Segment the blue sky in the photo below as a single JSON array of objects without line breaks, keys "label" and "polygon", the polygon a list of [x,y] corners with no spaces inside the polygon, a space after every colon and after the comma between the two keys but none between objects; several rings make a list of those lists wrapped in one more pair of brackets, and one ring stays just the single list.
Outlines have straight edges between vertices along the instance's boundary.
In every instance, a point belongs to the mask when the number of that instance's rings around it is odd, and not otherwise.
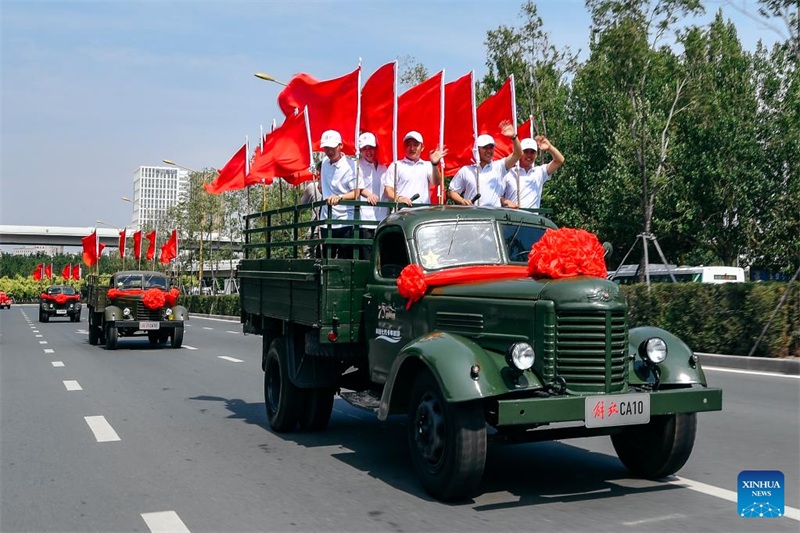
[{"label": "blue sky", "polygon": [[[164,157],[191,168],[222,167],[249,135],[252,144],[258,140],[260,126],[283,120],[275,102],[280,86],[256,79],[253,72],[267,72],[286,82],[296,72],[306,72],[322,80],[351,72],[362,57],[363,81],[378,67],[400,56],[413,56],[433,73],[445,68],[447,82],[473,69],[479,78],[486,72],[484,40],[489,29],[516,24],[522,1],[338,2],[317,1],[181,2],[142,1],[132,2],[2,1],[2,169],[0,175],[0,224],[92,226],[97,218],[120,227],[131,222],[131,205],[119,198],[132,195],[132,174],[139,165],[159,165]],[[590,21],[582,0],[542,0],[536,4],[552,43],[585,52]],[[770,46],[779,36],[752,18],[758,14],[755,0],[706,1],[707,22],[719,8],[735,23],[744,47],[752,50],[760,38]]]}]

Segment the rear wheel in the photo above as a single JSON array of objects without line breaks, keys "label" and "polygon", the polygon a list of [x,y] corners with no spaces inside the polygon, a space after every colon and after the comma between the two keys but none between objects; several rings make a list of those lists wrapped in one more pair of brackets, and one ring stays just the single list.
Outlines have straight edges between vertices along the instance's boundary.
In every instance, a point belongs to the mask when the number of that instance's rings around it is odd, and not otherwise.
[{"label": "rear wheel", "polygon": [[88,328],[89,340],[90,345],[95,345],[99,344],[99,327],[95,326],[90,323]]},{"label": "rear wheel", "polygon": [[289,379],[285,346],[285,341],[281,336],[272,341],[268,351],[265,363],[264,386],[266,415],[273,430],[280,432],[285,432],[294,430],[298,424],[303,406],[303,391],[294,385]]},{"label": "rear wheel", "polygon": [[621,462],[635,475],[650,479],[658,479],[675,473],[686,463],[692,451],[696,432],[696,413],[680,413],[671,415],[655,416],[647,425],[632,426],[611,437],[612,443]]},{"label": "rear wheel", "polygon": [[326,428],[330,419],[334,402],[334,396],[337,389],[326,387],[320,387],[318,388],[302,389],[304,400],[304,411],[301,417],[300,423],[301,429],[316,430],[321,430]]},{"label": "rear wheel", "polygon": [[107,350],[116,350],[117,346],[118,338],[118,331],[116,327],[112,324],[108,324],[106,328],[105,341],[105,345]]},{"label": "rear wheel", "polygon": [[413,385],[409,407],[408,435],[413,464],[423,486],[430,495],[444,501],[457,501],[470,497],[476,492],[484,471],[487,441],[485,421],[480,401],[447,403],[434,376],[427,371],[418,375]]}]

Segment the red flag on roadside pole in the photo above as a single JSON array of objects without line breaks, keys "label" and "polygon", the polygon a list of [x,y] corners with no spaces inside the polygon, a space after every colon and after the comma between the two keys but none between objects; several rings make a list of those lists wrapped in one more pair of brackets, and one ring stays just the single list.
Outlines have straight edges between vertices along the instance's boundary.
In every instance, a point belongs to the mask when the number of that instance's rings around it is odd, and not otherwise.
[{"label": "red flag on roadside pole", "polygon": [[169,262],[177,257],[178,245],[177,230],[173,230],[170,237],[167,241],[161,248],[160,258],[159,261],[163,264],[168,264]]},{"label": "red flag on roadside pole", "polygon": [[66,281],[70,279],[72,266],[71,264],[66,264],[68,265],[64,266],[61,272],[62,278]]},{"label": "red flag on roadside pole", "polygon": [[82,242],[83,254],[82,253],[83,260],[87,267],[91,267],[97,264],[99,254],[98,253],[98,241],[96,229],[94,232],[87,236],[82,238]]},{"label": "red flag on roadside pole", "polygon": [[148,248],[146,253],[146,257],[147,261],[153,260],[155,256],[156,242],[156,230],[153,230],[145,235],[145,239],[147,239],[149,243]]},{"label": "red flag on roadside pole", "polygon": [[474,147],[477,134],[475,99],[474,90],[474,72],[471,72],[445,85],[445,120],[444,143],[448,150],[445,165],[444,174],[451,177],[463,166],[474,164]]},{"label": "red flag on roadside pole", "polygon": [[44,269],[44,265],[42,264],[38,264],[32,273],[32,276],[35,281],[40,281],[43,279]]},{"label": "red flag on roadside pole", "polygon": [[248,170],[248,155],[247,142],[237,151],[219,172],[218,176],[210,184],[203,184],[204,189],[211,194],[219,194],[226,191],[245,189]]},{"label": "red flag on roadside pole", "polygon": [[375,134],[377,145],[376,158],[380,163],[388,166],[393,160],[392,143],[393,133],[396,128],[397,110],[397,101],[396,97],[397,89],[397,60],[378,68],[365,83],[361,91],[361,103],[360,132],[369,132]]},{"label": "red flag on roadside pole", "polygon": [[123,229],[119,232],[119,251],[120,257],[124,259],[126,242],[126,231],[127,230]]},{"label": "red flag on roadside pole", "polygon": [[278,96],[278,103],[286,118],[301,112],[307,106],[310,130],[314,150],[320,150],[319,144],[322,133],[326,130],[333,129],[340,133],[343,143],[343,152],[353,156],[356,152],[355,144],[357,135],[359,100],[360,66],[352,72],[338,78],[320,81],[305,73],[294,76]]},{"label": "red flag on roadside pole", "polygon": [[77,281],[81,279],[81,268],[80,264],[76,264],[72,266],[72,279]]},{"label": "red flag on roadside pole", "polygon": [[52,263],[45,266],[45,278],[49,280],[52,279]]},{"label": "red flag on roadside pole", "polygon": [[134,257],[138,262],[141,257],[141,249],[142,231],[140,230],[134,233],[133,236],[134,247],[133,249]]},{"label": "red flag on roadside pole", "polygon": [[513,140],[501,134],[500,121],[507,120],[517,127],[516,117],[514,83],[513,73],[498,91],[484,100],[477,109],[477,134],[489,134],[495,139],[495,148],[494,155],[495,159],[503,158],[512,153],[513,149]]}]

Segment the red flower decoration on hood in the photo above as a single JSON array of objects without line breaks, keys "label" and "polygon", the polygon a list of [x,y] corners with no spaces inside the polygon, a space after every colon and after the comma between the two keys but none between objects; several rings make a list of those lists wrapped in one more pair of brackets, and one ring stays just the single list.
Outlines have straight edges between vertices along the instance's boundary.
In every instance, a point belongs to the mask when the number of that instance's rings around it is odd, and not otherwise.
[{"label": "red flower decoration on hood", "polygon": [[427,284],[425,280],[425,275],[423,269],[418,265],[414,264],[410,264],[403,268],[400,276],[397,280],[398,291],[400,295],[408,299],[406,306],[406,310],[410,309],[412,304],[422,298],[427,290]]},{"label": "red flower decoration on hood", "polygon": [[604,248],[595,235],[584,230],[568,228],[561,228],[556,230],[548,229],[542,238],[532,246],[528,263],[528,275],[534,278],[551,278],[555,279],[582,275],[606,278],[607,274],[604,258]]},{"label": "red flower decoration on hood", "polygon": [[142,297],[143,304],[149,309],[153,310],[162,308],[164,306],[166,299],[166,294],[163,290],[156,288],[152,288],[145,291]]}]

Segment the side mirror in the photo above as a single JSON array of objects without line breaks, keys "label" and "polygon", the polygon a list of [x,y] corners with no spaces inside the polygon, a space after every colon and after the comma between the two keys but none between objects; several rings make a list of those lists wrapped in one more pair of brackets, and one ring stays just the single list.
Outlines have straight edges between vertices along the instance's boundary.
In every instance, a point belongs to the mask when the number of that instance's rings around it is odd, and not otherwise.
[{"label": "side mirror", "polygon": [[610,256],[613,252],[613,248],[612,244],[606,241],[602,244],[604,251],[604,257],[606,257]]}]

